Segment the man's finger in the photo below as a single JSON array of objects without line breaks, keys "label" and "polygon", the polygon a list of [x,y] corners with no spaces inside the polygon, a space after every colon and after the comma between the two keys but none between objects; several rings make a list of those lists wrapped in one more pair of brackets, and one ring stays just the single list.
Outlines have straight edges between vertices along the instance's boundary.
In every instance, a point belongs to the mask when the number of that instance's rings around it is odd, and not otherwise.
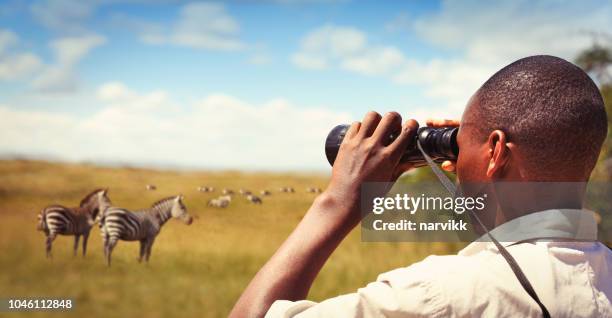
[{"label": "man's finger", "polygon": [[401,115],[396,112],[390,112],[385,114],[375,130],[373,136],[376,140],[380,142],[386,146],[392,141],[389,138],[391,134],[398,134],[401,130],[402,126],[402,122]]},{"label": "man's finger", "polygon": [[460,125],[460,121],[456,120],[448,119],[427,119],[426,121],[426,125],[430,127],[457,127]]},{"label": "man's finger", "polygon": [[358,134],[361,138],[365,138],[371,136],[374,132],[376,128],[381,120],[381,115],[376,112],[372,111],[369,111],[365,116],[363,120],[359,131]]},{"label": "man's finger", "polygon": [[355,136],[359,131],[361,126],[361,122],[357,121],[356,121],[352,123],[347,131],[346,130],[345,138],[351,138]]},{"label": "man's finger", "polygon": [[409,144],[413,141],[414,137],[417,132],[419,124],[413,118],[405,122],[399,135],[387,148],[392,152],[393,159],[398,159],[402,155]]},{"label": "man's finger", "polygon": [[451,161],[445,161],[441,164],[441,168],[446,171],[450,172],[454,172],[455,170],[455,163]]}]

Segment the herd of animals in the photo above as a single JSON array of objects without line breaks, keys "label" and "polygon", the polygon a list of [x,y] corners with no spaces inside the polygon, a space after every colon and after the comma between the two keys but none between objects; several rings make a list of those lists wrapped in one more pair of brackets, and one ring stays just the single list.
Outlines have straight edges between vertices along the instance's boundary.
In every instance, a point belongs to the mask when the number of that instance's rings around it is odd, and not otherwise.
[{"label": "herd of animals", "polygon": [[[38,215],[37,229],[43,231],[46,237],[46,254],[48,258],[52,258],[52,244],[58,235],[65,235],[74,236],[74,243],[73,252],[75,256],[78,251],[80,238],[83,237],[82,244],[82,255],[86,256],[88,238],[93,227],[97,223],[102,237],[105,262],[110,266],[112,252],[119,240],[140,242],[140,252],[138,262],[149,262],[152,246],[163,225],[171,218],[175,218],[189,225],[193,222],[193,218],[187,211],[182,195],[167,197],[157,201],[148,208],[133,211],[113,205],[108,196],[108,189],[96,189],[84,197],[78,207],[67,207],[60,205],[51,205],[44,208]],[[229,206],[236,194],[233,190],[225,188],[221,190],[221,195],[208,201],[207,206],[217,208],[225,208]],[[242,188],[236,193],[250,202],[256,204],[263,204],[262,198],[248,190]],[[201,186],[196,189],[200,192],[211,193],[215,192],[215,187]],[[295,189],[291,187],[282,187],[277,190],[281,193],[295,193]],[[322,188],[308,187],[305,192],[312,193],[322,193]],[[273,195],[270,190],[260,190],[259,195],[263,197]],[[149,191],[155,191],[157,187],[149,183],[145,188]]]}]

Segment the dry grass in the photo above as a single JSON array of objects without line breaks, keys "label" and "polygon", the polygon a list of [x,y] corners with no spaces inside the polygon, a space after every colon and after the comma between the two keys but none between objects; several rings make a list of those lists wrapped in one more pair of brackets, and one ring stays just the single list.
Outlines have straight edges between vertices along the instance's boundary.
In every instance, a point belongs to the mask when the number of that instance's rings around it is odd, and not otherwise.
[{"label": "dry grass", "polygon": [[[0,161],[0,271],[0,297],[31,297],[35,296],[70,297],[76,300],[75,316],[102,317],[108,316],[147,317],[188,316],[225,317],[240,293],[256,272],[271,255],[301,218],[312,202],[314,194],[304,192],[307,186],[324,187],[328,178],[320,176],[263,173],[158,171],[126,168],[103,168],[87,165],[73,165],[26,161]],[[44,234],[35,230],[36,215],[41,208],[52,203],[74,206],[90,191],[98,187],[110,187],[109,196],[115,205],[134,209],[148,206],[159,198],[182,193],[190,213],[199,217],[190,227],[174,219],[165,225],[153,248],[150,265],[137,263],[138,243],[120,242],[113,254],[113,267],[104,266],[99,231],[95,227],[90,238],[89,252],[86,258],[71,256],[72,237],[59,237],[54,244],[54,260],[44,259]],[[357,228],[332,256],[315,282],[309,298],[318,300],[353,291],[376,278],[379,273],[411,264],[427,255],[454,253],[461,245],[428,243],[362,243]],[[270,189],[274,195],[263,198],[263,205],[254,205],[241,200],[234,202],[226,209],[206,208],[206,200],[217,195],[223,187],[255,190]],[[201,185],[215,186],[217,192],[208,194],[198,193],[195,188]],[[280,194],[276,189],[281,186],[293,186],[298,191],[294,194]],[[146,191],[144,186],[149,183],[157,185],[158,191]],[[31,313],[27,316],[44,316],[53,314]]]}]

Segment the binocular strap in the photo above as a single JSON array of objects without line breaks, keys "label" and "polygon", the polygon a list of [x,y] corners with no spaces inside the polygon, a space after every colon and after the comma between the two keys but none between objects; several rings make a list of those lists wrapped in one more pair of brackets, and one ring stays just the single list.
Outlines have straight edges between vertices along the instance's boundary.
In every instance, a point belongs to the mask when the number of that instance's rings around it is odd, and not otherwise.
[{"label": "binocular strap", "polygon": [[[542,316],[545,318],[550,318],[550,313],[539,298],[533,287],[520,267],[517,262],[504,246],[503,246],[493,237],[477,215],[473,210],[468,210],[470,214],[479,224],[483,228],[487,235],[494,244],[500,253],[504,258],[512,270],[522,287],[537,304],[540,308],[542,312]],[[462,196],[461,192],[456,186],[444,173],[423,149],[419,141],[417,139],[417,147],[436,176],[449,193],[454,196]]]}]

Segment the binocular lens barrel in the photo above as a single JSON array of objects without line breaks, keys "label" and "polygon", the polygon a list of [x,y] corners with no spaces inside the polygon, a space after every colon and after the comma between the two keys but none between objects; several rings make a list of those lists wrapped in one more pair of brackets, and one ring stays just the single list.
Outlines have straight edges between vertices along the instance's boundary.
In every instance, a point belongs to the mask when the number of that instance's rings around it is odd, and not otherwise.
[{"label": "binocular lens barrel", "polygon": [[[459,151],[456,139],[458,130],[458,127],[444,127],[440,128],[424,127],[420,127],[417,132],[413,141],[409,145],[402,156],[400,161],[406,163],[412,163],[415,167],[427,165],[426,161],[417,147],[417,139],[424,150],[435,162],[440,163],[446,160],[456,161]],[[337,155],[341,144],[350,126],[345,124],[337,126],[331,130],[326,139],[325,146],[325,151],[328,161],[332,167]],[[393,135],[388,138],[393,140],[397,137]]]}]

